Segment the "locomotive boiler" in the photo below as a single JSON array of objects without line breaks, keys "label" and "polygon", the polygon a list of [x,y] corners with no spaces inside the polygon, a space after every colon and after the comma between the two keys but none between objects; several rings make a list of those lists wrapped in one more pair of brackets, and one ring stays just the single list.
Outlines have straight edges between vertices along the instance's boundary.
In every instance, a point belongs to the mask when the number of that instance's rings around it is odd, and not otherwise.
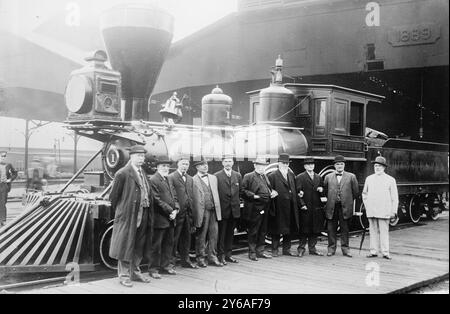
[{"label": "locomotive boiler", "polygon": [[[333,85],[303,84],[283,84],[283,61],[280,56],[273,67],[271,85],[265,89],[248,92],[250,125],[233,126],[231,122],[233,106],[232,99],[218,86],[202,99],[202,117],[200,125],[184,125],[149,122],[149,99],[169,48],[173,31],[173,18],[165,12],[152,6],[127,5],[115,7],[104,14],[100,19],[107,52],[97,51],[87,58],[88,66],[71,73],[67,87],[65,97],[69,115],[66,123],[68,128],[83,136],[102,142],[104,146],[90,161],[102,155],[103,172],[85,173],[84,193],[69,190],[71,183],[88,167],[89,162],[60,190],[53,193],[28,194],[24,214],[0,230],[0,271],[40,272],[45,271],[64,271],[68,263],[76,263],[81,271],[91,271],[101,263],[113,269],[116,262],[110,259],[108,253],[114,214],[107,197],[115,173],[128,163],[129,157],[127,149],[136,144],[144,145],[148,151],[144,167],[149,176],[154,172],[154,160],[165,157],[175,160],[180,156],[190,156],[192,161],[204,158],[210,161],[210,172],[219,170],[223,156],[232,154],[236,157],[235,169],[243,174],[253,170],[252,162],[257,156],[264,155],[273,162],[266,171],[275,171],[278,155],[285,152],[292,157],[291,169],[296,175],[302,171],[304,158],[313,156],[317,161],[316,168],[322,177],[333,171],[333,160],[336,155],[344,155],[348,161],[347,169],[356,174],[361,185],[372,170],[369,162],[379,155],[387,157],[391,165],[389,172],[397,179],[401,201],[399,206],[398,217],[392,224],[407,218],[417,223],[424,214],[436,220],[444,205],[444,194],[448,192],[448,145],[374,137],[367,130],[367,106],[377,104],[384,100],[382,96]],[[361,200],[355,204],[355,215],[362,228],[367,225]]]}]

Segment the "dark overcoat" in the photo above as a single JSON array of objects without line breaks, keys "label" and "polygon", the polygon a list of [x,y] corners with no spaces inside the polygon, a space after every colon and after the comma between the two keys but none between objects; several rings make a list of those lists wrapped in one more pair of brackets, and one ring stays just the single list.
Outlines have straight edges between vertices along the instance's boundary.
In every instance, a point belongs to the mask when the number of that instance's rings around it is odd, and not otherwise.
[{"label": "dark overcoat", "polygon": [[173,187],[175,191],[179,205],[180,211],[177,216],[177,222],[183,221],[186,216],[192,222],[193,195],[193,178],[186,173],[186,182],[184,181],[182,175],[178,172],[180,171],[176,171],[169,175],[169,180]]},{"label": "dark overcoat", "polygon": [[222,219],[227,219],[234,218],[238,219],[241,215],[240,208],[240,197],[242,194],[242,178],[241,174],[237,172],[232,170],[230,179],[227,175],[224,170],[214,173],[217,178],[218,182],[218,189],[221,207],[222,215]]},{"label": "dark overcoat", "polygon": [[171,213],[175,210],[179,210],[179,206],[176,193],[172,183],[167,179],[166,181],[158,172],[152,176],[150,180],[152,193],[154,200],[154,223],[153,225],[154,229],[163,229],[175,226],[176,220],[171,221],[169,217]]},{"label": "dark overcoat", "polygon": [[[260,216],[261,211],[265,210],[264,215],[268,215],[267,208],[268,210],[268,204],[272,204],[270,197],[270,192],[267,191],[267,184],[271,189],[269,180],[265,176],[266,184],[263,180],[259,174],[255,172],[250,172],[252,173],[248,173],[244,176],[242,185],[243,187],[244,205],[244,209],[242,214],[242,218],[247,221],[251,222],[256,220]],[[257,200],[254,199],[255,194],[261,197]]]},{"label": "dark overcoat", "polygon": [[[323,180],[318,174],[314,173],[313,181],[307,172],[305,171],[296,177],[297,194],[302,190],[304,194],[300,200],[299,211],[299,231],[303,234],[318,234],[324,230],[324,206],[320,198],[322,194],[317,191],[318,187],[323,187]],[[304,206],[308,207],[305,211],[300,208]]]},{"label": "dark overcoat", "polygon": [[[344,219],[349,219],[353,217],[353,207],[354,201],[357,197],[359,192],[358,182],[355,175],[344,170],[340,185],[341,193],[341,201]],[[333,219],[335,205],[339,188],[339,184],[337,178],[336,173],[331,173],[325,177],[324,184],[325,192],[327,196],[327,201],[325,213],[327,219]]]},{"label": "dark overcoat", "polygon": [[269,219],[269,232],[272,234],[293,234],[298,232],[299,220],[297,199],[298,197],[296,191],[295,176],[292,171],[288,171],[288,181],[284,179],[284,178],[280,171],[276,170],[268,175],[269,180],[273,189],[278,192],[278,196],[274,200],[274,214]]},{"label": "dark overcoat", "polygon": [[[130,162],[125,167],[118,171],[115,176],[109,198],[111,202],[111,206],[115,213],[114,225],[109,254],[112,258],[123,261],[131,262],[135,253],[134,251],[137,226],[138,213],[141,199],[140,180],[136,172]],[[150,205],[148,210],[144,210],[143,215],[147,215],[147,223],[146,227],[147,231],[145,250],[147,253],[151,246],[152,235],[153,209],[153,198],[149,187],[149,197]],[[150,185],[146,176],[145,177],[150,188]]]}]

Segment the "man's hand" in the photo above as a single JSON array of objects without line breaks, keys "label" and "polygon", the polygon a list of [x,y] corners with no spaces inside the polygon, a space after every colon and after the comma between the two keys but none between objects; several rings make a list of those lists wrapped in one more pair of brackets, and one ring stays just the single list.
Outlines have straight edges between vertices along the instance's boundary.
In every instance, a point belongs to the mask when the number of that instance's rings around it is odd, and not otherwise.
[{"label": "man's hand", "polygon": [[301,207],[301,211],[302,210],[306,211],[307,210],[307,206],[305,205]]},{"label": "man's hand", "polygon": [[324,190],[323,187],[318,187],[317,190],[319,193],[323,193]]},{"label": "man's hand", "polygon": [[173,219],[174,221],[176,217],[178,213],[178,212],[179,211],[176,210],[172,211],[172,212],[169,217],[169,219],[173,221]]},{"label": "man's hand", "polygon": [[303,190],[302,192],[301,190],[298,194],[299,197],[302,198],[303,198],[304,194]]},{"label": "man's hand", "polygon": [[277,197],[279,195],[277,191],[273,190],[272,189],[271,196],[269,196],[273,199]]},{"label": "man's hand", "polygon": [[261,198],[259,195],[254,195],[254,199],[257,200]]},{"label": "man's hand", "polygon": [[7,183],[11,183],[13,181],[11,179],[7,179],[6,182]]}]

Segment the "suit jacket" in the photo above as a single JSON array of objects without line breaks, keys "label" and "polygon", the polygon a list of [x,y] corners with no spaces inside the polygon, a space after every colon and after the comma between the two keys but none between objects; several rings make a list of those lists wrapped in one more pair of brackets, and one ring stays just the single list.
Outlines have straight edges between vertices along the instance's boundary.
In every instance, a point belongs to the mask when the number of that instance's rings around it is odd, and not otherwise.
[{"label": "suit jacket", "polygon": [[[113,183],[109,198],[111,202],[111,207],[115,212],[115,217],[113,231],[109,253],[112,258],[124,261],[131,261],[134,256],[135,239],[137,230],[138,210],[139,212],[141,198],[140,181],[136,172],[130,163],[116,173]],[[149,210],[144,210],[143,215],[147,215],[147,249],[151,244],[153,213],[153,198],[149,188],[149,199],[150,203]],[[149,187],[150,185],[146,176],[145,181],[146,179]]]},{"label": "suit jacket", "polygon": [[242,194],[242,178],[241,174],[237,172],[232,170],[231,174],[231,178],[228,177],[224,170],[223,170],[216,173],[215,176],[217,177],[218,185],[218,189],[221,207],[222,215],[222,219],[236,218],[240,218],[241,215],[240,210],[240,197]]},{"label": "suit jacket", "polygon": [[319,187],[323,187],[323,180],[318,174],[314,173],[313,181],[307,172],[305,171],[296,177],[297,193],[303,191],[304,195],[300,200],[299,208],[306,205],[307,209],[299,211],[300,215],[300,232],[306,234],[319,234],[324,228],[324,216],[323,207],[324,207],[320,198],[321,196],[317,190]]},{"label": "suit jacket", "polygon": [[11,188],[11,184],[17,177],[17,172],[12,165],[13,164],[7,163],[5,167],[6,175],[7,179],[9,179],[12,181],[8,183],[7,182],[7,187],[8,187],[7,191],[10,192]]},{"label": "suit jacket", "polygon": [[[194,185],[194,202],[195,204],[193,210],[193,215],[194,225],[197,229],[202,227],[205,209],[204,200],[204,195],[202,185],[202,178],[198,174],[193,177]],[[220,200],[218,190],[218,184],[217,179],[215,176],[208,174],[208,177],[213,197],[216,215],[218,221],[222,221]]]},{"label": "suit jacket", "polygon": [[[271,184],[272,188],[278,192],[278,196],[274,200],[275,212],[269,223],[270,231],[273,234],[290,234],[298,232],[299,221],[297,200],[298,196],[296,191],[295,176],[292,171],[288,171],[287,176],[287,180],[284,178],[281,172],[278,170],[269,174],[268,177]],[[292,214],[294,217],[295,221],[291,224]]]},{"label": "suit jacket", "polygon": [[154,228],[159,229],[163,229],[171,227],[175,225],[175,221],[171,221],[169,217],[171,213],[175,210],[179,210],[179,206],[177,196],[174,187],[168,179],[167,181],[157,172],[150,180],[152,193],[154,198],[154,209],[155,215],[154,224]]},{"label": "suit jacket", "polygon": [[[271,188],[270,182],[266,176],[266,184],[264,182],[260,175],[255,172],[248,173],[244,176],[242,185],[243,187],[243,193],[245,204],[243,214],[243,218],[248,221],[253,221],[259,214],[263,210],[269,211],[271,203],[270,194],[263,193],[266,189],[266,185],[267,183],[270,190]],[[254,198],[255,194],[261,197],[260,199],[256,200]],[[266,211],[265,214],[269,214]]]},{"label": "suit jacket", "polygon": [[186,183],[183,179],[181,174],[177,171],[176,171],[169,175],[169,180],[175,190],[179,205],[180,211],[177,217],[177,221],[183,220],[185,216],[192,217],[193,197],[193,178],[186,173]]},{"label": "suit jacket", "polygon": [[[353,217],[353,205],[354,201],[357,197],[359,192],[358,182],[355,175],[351,173],[344,171],[340,184],[341,188],[341,201],[344,219],[349,219]],[[327,219],[333,219],[335,205],[337,197],[338,191],[338,182],[337,178],[336,173],[331,173],[325,177],[324,184],[325,192],[327,196],[327,201],[325,213]]]}]

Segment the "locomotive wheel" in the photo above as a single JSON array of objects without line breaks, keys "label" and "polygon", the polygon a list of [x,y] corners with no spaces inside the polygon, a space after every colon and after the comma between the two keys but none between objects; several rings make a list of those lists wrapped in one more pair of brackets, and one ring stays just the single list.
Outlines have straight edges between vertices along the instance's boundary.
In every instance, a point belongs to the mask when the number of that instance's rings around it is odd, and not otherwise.
[{"label": "locomotive wheel", "polygon": [[420,197],[417,195],[415,195],[411,197],[409,204],[408,213],[409,211],[409,217],[414,224],[415,224],[419,223],[420,220],[422,215],[422,210],[421,206]]},{"label": "locomotive wheel", "polygon": [[101,238],[100,245],[100,249],[99,247],[101,259],[104,265],[108,268],[112,270],[117,270],[118,266],[116,265],[118,264],[117,260],[112,259],[109,255],[109,250],[111,242],[112,235],[113,229],[113,225],[110,225],[103,234]]}]

